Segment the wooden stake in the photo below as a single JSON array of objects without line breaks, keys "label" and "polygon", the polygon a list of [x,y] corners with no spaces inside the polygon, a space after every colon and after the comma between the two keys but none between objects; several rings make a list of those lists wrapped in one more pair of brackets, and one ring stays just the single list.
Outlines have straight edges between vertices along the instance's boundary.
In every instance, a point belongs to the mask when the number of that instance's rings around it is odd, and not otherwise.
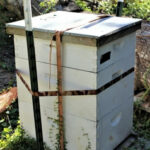
[{"label": "wooden stake", "polygon": [[[32,91],[37,92],[38,92],[38,81],[37,77],[36,60],[35,54],[34,39],[32,29],[32,15],[31,4],[31,0],[24,0],[24,11],[25,21],[26,35],[27,43],[28,55],[29,67],[30,77],[31,87]],[[33,108],[34,114],[35,128],[36,134],[37,146],[38,150],[44,150],[43,138],[42,127],[41,119],[40,106],[39,97],[33,96],[32,97]]]},{"label": "wooden stake", "polygon": [[116,15],[117,16],[122,16],[122,11],[124,3],[124,0],[118,0],[117,8]]}]

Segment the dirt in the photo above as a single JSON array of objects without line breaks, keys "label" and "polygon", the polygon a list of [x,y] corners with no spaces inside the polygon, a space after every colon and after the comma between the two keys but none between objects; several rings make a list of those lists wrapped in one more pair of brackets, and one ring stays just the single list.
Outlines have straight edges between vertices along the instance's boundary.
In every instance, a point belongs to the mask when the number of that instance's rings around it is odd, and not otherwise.
[{"label": "dirt", "polygon": [[9,41],[10,42],[3,43],[5,44],[1,43],[0,50],[0,91],[9,87],[17,85],[16,84],[15,73],[15,69],[14,50],[13,43]]},{"label": "dirt", "polygon": [[[148,69],[150,66],[150,59],[149,61],[150,55],[150,22],[143,21],[141,30],[138,32],[137,33],[136,50],[136,61],[135,74],[136,72],[135,81],[135,90],[140,89],[144,87],[144,79],[145,81],[144,77],[145,73]],[[147,73],[147,81],[150,85],[150,73]]]},{"label": "dirt", "polygon": [[14,73],[6,71],[7,70],[1,69],[0,70],[0,91],[4,90],[2,89],[7,89],[8,87],[13,86],[11,83],[12,82],[15,80],[14,77],[15,79],[14,74]]},{"label": "dirt", "polygon": [[[10,36],[6,35],[4,27],[2,29],[0,25],[0,91],[2,91],[2,90],[12,86],[16,86],[15,69],[15,58],[14,53],[13,38]],[[127,139],[121,146],[120,144],[120,149],[118,150],[150,150],[150,141],[145,138],[141,136],[136,136],[136,138],[135,139],[131,138]],[[1,16],[0,17],[0,24],[1,22]],[[0,13],[1,14],[1,11]],[[1,38],[2,37],[4,38]]]},{"label": "dirt", "polygon": [[4,89],[8,88],[9,87],[14,86],[16,85],[15,74],[15,65],[14,54],[13,37],[10,35],[6,34],[5,27],[5,23],[13,21],[15,21],[17,17],[13,14],[15,13],[10,13],[6,8],[1,5],[0,6],[0,14],[3,14],[1,15],[0,16],[0,92]]}]

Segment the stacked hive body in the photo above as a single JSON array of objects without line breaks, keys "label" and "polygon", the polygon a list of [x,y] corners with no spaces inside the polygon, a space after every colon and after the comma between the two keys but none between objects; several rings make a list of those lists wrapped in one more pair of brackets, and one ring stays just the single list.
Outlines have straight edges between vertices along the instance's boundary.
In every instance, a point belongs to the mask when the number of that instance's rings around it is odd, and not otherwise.
[{"label": "stacked hive body", "polygon": [[[140,26],[140,20],[135,19],[112,17],[108,17],[79,27],[65,32],[62,38],[62,60],[63,82],[63,90],[95,90],[104,87],[102,91],[96,95],[70,96],[63,96],[64,117],[65,129],[65,138],[67,142],[67,150],[113,150],[125,137],[129,135],[132,127],[133,99],[133,89],[134,73],[127,71],[134,67],[135,32]],[[57,90],[57,77],[56,54],[56,43],[53,41],[52,55],[50,59],[50,43],[52,36],[56,30],[63,30],[71,26],[75,23],[80,23],[84,20],[91,20],[95,19],[96,15],[88,14],[80,14],[65,12],[54,12],[49,14],[33,18],[33,22],[35,42],[36,57],[38,77],[39,91],[52,91]],[[57,149],[58,139],[59,136],[58,131],[58,100],[57,96],[49,96],[47,97],[40,97],[41,114],[44,140],[53,150]],[[24,21],[7,24],[7,33],[14,34],[16,61],[16,67],[21,73],[26,81],[30,85],[26,40],[24,29]],[[19,102],[20,118],[23,126],[29,134],[35,137],[35,132],[32,103],[32,97],[18,77],[17,79]],[[126,73],[126,72],[130,73],[114,83],[116,78]],[[103,86],[112,81],[112,83],[107,87]]]}]

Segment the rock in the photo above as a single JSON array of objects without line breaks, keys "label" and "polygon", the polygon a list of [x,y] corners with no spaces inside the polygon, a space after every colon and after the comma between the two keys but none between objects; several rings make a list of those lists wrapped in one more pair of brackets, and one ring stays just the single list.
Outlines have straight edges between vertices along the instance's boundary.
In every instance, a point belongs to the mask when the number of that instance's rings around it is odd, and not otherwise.
[{"label": "rock", "polygon": [[[0,5],[5,8],[10,12],[14,14],[18,19],[22,19],[24,17],[23,12],[23,1],[21,0],[0,0]],[[32,4],[32,10],[33,16],[35,16],[41,14],[43,10],[39,7],[39,3],[43,0],[31,0]]]},{"label": "rock", "polygon": [[12,102],[17,99],[17,94],[18,96],[17,92],[17,88],[15,87],[12,88],[7,92],[2,93],[4,94],[0,94],[0,113],[1,113],[6,110],[9,106],[9,104],[10,106]]},{"label": "rock", "polygon": [[136,136],[133,134],[129,135],[119,146],[118,144],[118,147],[113,150],[125,150],[129,148],[127,147],[130,147],[136,140]]},{"label": "rock", "polygon": [[70,1],[67,6],[63,8],[64,11],[75,12],[79,12],[84,11],[78,6],[77,5],[74,1]]},{"label": "rock", "polygon": [[36,16],[42,14],[43,10],[39,5],[42,0],[31,0],[32,6],[32,10],[33,16]]},{"label": "rock", "polygon": [[62,5],[67,6],[68,5],[70,1],[68,0],[59,0],[59,3]]},{"label": "rock", "polygon": [[66,11],[73,12],[79,12],[83,11],[73,0],[69,0],[71,1],[67,1],[66,3],[60,3],[58,2],[55,7],[57,11],[58,10]]},{"label": "rock", "polygon": [[3,8],[7,9],[7,10],[15,15],[19,18],[21,19],[23,15],[22,10],[22,1],[16,0],[0,0],[0,4]]},{"label": "rock", "polygon": [[[144,84],[144,74],[147,70],[149,66],[150,68],[150,58],[149,60],[150,56],[150,22],[143,22],[142,25],[142,29],[137,34],[136,55],[136,60],[135,75],[136,75],[135,78],[135,90],[142,88]],[[148,76],[147,81],[150,86],[150,73],[148,73],[147,76],[147,78]]]}]

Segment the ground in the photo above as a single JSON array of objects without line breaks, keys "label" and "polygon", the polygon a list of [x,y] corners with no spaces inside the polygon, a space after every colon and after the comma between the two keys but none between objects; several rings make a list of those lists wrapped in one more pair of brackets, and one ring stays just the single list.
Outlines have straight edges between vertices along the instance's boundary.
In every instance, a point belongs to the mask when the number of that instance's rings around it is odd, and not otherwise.
[{"label": "ground", "polygon": [[[14,47],[12,42],[8,42],[7,44],[1,45],[0,50],[0,84],[0,91],[7,88],[11,86],[15,86],[16,85],[15,78],[15,70],[14,51]],[[144,137],[144,135],[138,136],[139,135],[134,136],[136,137],[128,138],[126,142],[121,145],[118,149],[119,150],[150,150],[150,144],[149,140]],[[141,132],[147,131],[146,126],[144,130],[143,127]],[[149,116],[150,116],[148,113],[144,112],[144,116],[145,114]],[[137,117],[140,117],[139,114]],[[139,120],[138,124],[140,122]],[[143,117],[142,115],[141,117]],[[137,119],[139,118],[135,118]],[[135,124],[135,121],[134,122]]]},{"label": "ground", "polygon": [[[0,26],[0,36],[5,38],[1,39],[0,40],[0,91],[2,91],[2,90],[12,86],[16,86],[15,67],[15,62],[14,57],[15,59],[14,52],[13,39],[12,37],[5,34],[5,30],[4,28]],[[136,135],[127,139],[117,150],[150,150],[150,138],[149,134],[150,128],[150,122],[149,117],[150,119],[150,113],[148,113],[144,111],[139,108],[139,105],[135,104],[134,117],[134,125],[135,133]],[[0,22],[2,21],[0,17]]]},{"label": "ground", "polygon": [[14,53],[13,55],[14,50],[12,45],[7,46],[9,45],[1,47],[0,48],[0,91],[7,88],[11,86],[14,86],[15,82],[15,78],[14,67],[15,63],[14,62]]}]

